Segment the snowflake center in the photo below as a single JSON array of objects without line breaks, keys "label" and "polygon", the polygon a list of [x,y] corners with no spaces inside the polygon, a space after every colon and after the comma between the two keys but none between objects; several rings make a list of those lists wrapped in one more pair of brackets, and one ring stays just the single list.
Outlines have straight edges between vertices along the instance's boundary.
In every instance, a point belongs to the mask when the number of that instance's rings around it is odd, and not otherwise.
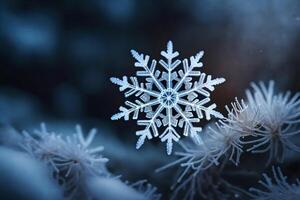
[{"label": "snowflake center", "polygon": [[159,100],[160,98],[160,102],[163,106],[168,107],[173,107],[176,103],[177,105],[178,97],[178,93],[174,90],[170,88],[163,90],[160,95]]}]

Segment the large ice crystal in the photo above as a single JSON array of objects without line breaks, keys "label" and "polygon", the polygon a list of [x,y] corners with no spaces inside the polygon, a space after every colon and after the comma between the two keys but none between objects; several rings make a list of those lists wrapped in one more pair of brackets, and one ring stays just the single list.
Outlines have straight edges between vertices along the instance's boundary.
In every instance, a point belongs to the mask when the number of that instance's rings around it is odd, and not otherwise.
[{"label": "large ice crystal", "polygon": [[[111,117],[112,121],[122,118],[129,120],[132,113],[132,119],[137,120],[137,124],[145,128],[136,132],[136,134],[139,138],[135,147],[138,149],[142,146],[146,138],[150,140],[154,137],[159,137],[162,142],[166,142],[167,149],[167,153],[171,154],[173,145],[173,141],[178,142],[181,136],[190,136],[197,141],[201,137],[196,137],[202,128],[194,125],[206,116],[206,120],[210,120],[212,115],[217,118],[223,118],[222,114],[215,110],[216,104],[209,104],[210,100],[210,93],[214,90],[216,85],[223,83],[226,79],[222,78],[212,79],[211,75],[207,75],[198,70],[204,65],[200,60],[203,56],[204,52],[202,51],[191,57],[182,61],[178,59],[179,53],[173,50],[173,44],[169,40],[166,51],[161,51],[162,58],[158,63],[153,59],[150,63],[150,57],[134,50],[131,52],[136,61],[134,66],[141,70],[136,72],[136,76],[128,77],[125,76],[121,79],[112,77],[111,81],[119,86],[120,91],[125,91],[125,98],[134,95],[137,99],[133,101],[126,101],[124,106],[119,107],[120,112]],[[145,113],[145,119],[139,119],[139,113]],[[144,77],[146,81],[140,83],[137,77]],[[193,78],[199,79],[193,82]],[[178,67],[182,64],[182,68]]]}]

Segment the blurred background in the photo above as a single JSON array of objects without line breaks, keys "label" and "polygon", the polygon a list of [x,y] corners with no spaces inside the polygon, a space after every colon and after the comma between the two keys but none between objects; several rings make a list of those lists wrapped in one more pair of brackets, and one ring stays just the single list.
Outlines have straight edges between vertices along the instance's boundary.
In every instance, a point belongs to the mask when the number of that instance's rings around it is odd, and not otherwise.
[{"label": "blurred background", "polygon": [[[236,97],[243,98],[245,90],[251,81],[275,79],[277,89],[296,91],[300,91],[299,77],[300,69],[299,49],[300,45],[300,2],[296,0],[253,0],[249,1],[229,0],[184,0],[172,1],[162,0],[150,1],[128,0],[46,0],[42,1],[28,0],[0,0],[0,120],[2,124],[8,124],[21,130],[37,126],[43,121],[59,130],[80,123],[87,129],[94,127],[98,128],[105,144],[112,137],[113,145],[106,145],[109,152],[122,160],[127,157],[125,151],[115,152],[114,145],[128,145],[131,155],[135,155],[135,132],[138,128],[135,122],[111,121],[110,118],[124,102],[124,97],[108,79],[112,76],[120,77],[124,75],[135,75],[134,60],[130,54],[130,48],[145,53],[158,60],[161,50],[165,49],[168,40],[172,40],[176,50],[180,52],[181,58],[189,57],[201,50],[205,51],[203,71],[217,77],[224,77],[227,81],[216,89],[212,95],[220,111],[224,112],[224,105],[229,104]],[[145,152],[156,145],[147,143],[139,153],[140,164],[148,165]],[[155,154],[148,155],[149,159],[160,159],[165,156],[163,150],[155,148]],[[120,173],[131,175],[126,165]],[[152,171],[158,166],[149,166]],[[162,144],[157,148],[164,148]]]}]

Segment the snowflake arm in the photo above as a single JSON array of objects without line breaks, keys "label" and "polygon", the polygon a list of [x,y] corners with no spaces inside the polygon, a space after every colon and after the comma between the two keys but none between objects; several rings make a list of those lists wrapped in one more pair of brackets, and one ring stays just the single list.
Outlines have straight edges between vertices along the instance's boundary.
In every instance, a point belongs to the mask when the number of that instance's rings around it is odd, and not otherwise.
[{"label": "snowflake arm", "polygon": [[190,76],[199,76],[200,74],[200,72],[198,71],[193,71],[196,67],[200,68],[204,65],[203,64],[200,60],[203,56],[204,55],[204,51],[200,51],[199,53],[194,56],[191,56],[190,59],[190,67],[188,64],[188,60],[186,59],[183,60],[183,70],[185,71],[179,70],[179,75],[181,78],[180,82],[177,83],[175,87],[175,90],[178,91],[179,89],[186,80],[187,77]]},{"label": "snowflake arm", "polygon": [[167,128],[164,132],[160,137],[162,142],[167,142],[167,154],[169,154],[170,155],[172,151],[173,141],[177,141],[176,142],[180,139],[180,136],[172,126],[172,110],[171,108],[167,108],[168,123],[168,127]]},{"label": "snowflake arm", "polygon": [[129,105],[129,109],[122,106],[118,109],[122,112],[120,112],[116,114],[111,117],[112,120],[117,120],[123,117],[124,117],[125,120],[129,120],[129,113],[130,115],[133,111],[134,112],[133,119],[137,119],[139,111],[146,107],[152,106],[157,104],[160,102],[157,100],[150,101],[147,103],[143,103],[140,101],[136,100],[136,103],[131,103],[133,102],[127,101],[125,103],[128,107]]},{"label": "snowflake arm", "polygon": [[150,128],[151,128],[153,132],[155,137],[158,136],[158,133],[155,122],[157,121],[155,120],[157,116],[161,111],[163,108],[164,107],[160,105],[159,107],[151,119],[152,120],[138,120],[138,125],[146,125],[146,128],[143,130],[138,131],[137,130],[136,135],[140,137],[139,138],[137,142],[136,147],[138,149],[142,146],[146,138],[150,139],[148,140],[152,139],[152,136]]},{"label": "snowflake arm", "polygon": [[207,97],[211,96],[209,92],[205,90],[205,88],[212,92],[215,88],[213,87],[215,86],[224,82],[225,82],[225,80],[224,78],[220,78],[212,79],[211,75],[208,75],[207,78],[206,83],[205,80],[206,75],[205,73],[201,73],[199,80],[198,82],[197,80],[189,90],[184,90],[186,91],[179,92],[178,96],[180,97],[191,94],[191,93],[196,92],[197,92]]},{"label": "snowflake arm", "polygon": [[132,56],[136,59],[135,66],[136,67],[140,67],[144,69],[143,71],[138,71],[136,72],[137,76],[145,77],[149,76],[151,79],[160,90],[163,90],[164,88],[164,87],[157,78],[160,74],[160,71],[158,70],[155,71],[156,63],[157,63],[156,60],[152,60],[152,63],[150,68],[148,67],[149,57],[148,55],[144,56],[144,54],[140,54],[136,51],[135,50],[131,50],[131,52]]},{"label": "snowflake arm", "polygon": [[110,79],[112,83],[113,83],[120,86],[120,91],[125,91],[123,90],[130,89],[125,93],[125,97],[128,97],[136,93],[137,97],[138,96],[143,93],[146,93],[155,97],[158,97],[159,95],[160,94],[154,91],[149,90],[145,88],[144,89],[144,84],[139,85],[138,81],[136,77],[130,77],[130,79],[132,82],[132,84],[131,85],[128,81],[128,79],[125,75],[122,80],[117,78],[113,77]]},{"label": "snowflake arm", "polygon": [[201,127],[195,128],[192,124],[191,122],[199,122],[200,120],[196,118],[189,118],[181,109],[177,104],[174,109],[181,115],[183,119],[185,124],[184,131],[183,135],[186,136],[188,136],[189,131],[191,132],[191,136],[194,137],[197,133],[198,130],[199,132],[203,129]]},{"label": "snowflake arm", "polygon": [[195,111],[196,109],[197,114],[200,119],[204,118],[203,117],[202,111],[206,112],[205,113],[206,119],[209,120],[211,119],[211,115],[216,117],[219,118],[223,118],[223,116],[220,112],[213,110],[216,108],[216,104],[213,104],[208,107],[206,107],[203,105],[211,100],[208,98],[206,98],[201,101],[196,100],[192,102],[191,102],[184,100],[179,100],[178,103],[187,106],[191,106]]},{"label": "snowflake arm", "polygon": [[[172,62],[172,60],[178,56],[179,56],[179,53],[177,51],[173,52],[173,45],[171,41],[169,41],[167,45],[167,50],[165,51],[161,51],[161,55],[165,58],[167,59],[167,63],[163,60],[162,59],[158,62],[169,72],[170,72],[176,68],[181,62],[181,61],[177,59],[175,62]],[[170,75],[168,81],[170,83]],[[171,87],[170,85],[168,86]]]},{"label": "snowflake arm", "polygon": [[180,136],[173,127],[168,127],[163,133],[160,137],[162,142],[166,142],[167,143],[166,146],[167,153],[169,156],[172,152],[173,146],[173,141],[178,142],[180,138]]}]

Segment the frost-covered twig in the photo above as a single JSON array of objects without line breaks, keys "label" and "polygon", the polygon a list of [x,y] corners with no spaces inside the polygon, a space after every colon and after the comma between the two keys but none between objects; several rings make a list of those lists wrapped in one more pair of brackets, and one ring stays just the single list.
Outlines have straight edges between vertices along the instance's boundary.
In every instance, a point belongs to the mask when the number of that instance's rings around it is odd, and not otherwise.
[{"label": "frost-covered twig", "polygon": [[268,85],[265,85],[262,81],[258,84],[252,83],[253,93],[249,90],[246,91],[248,103],[250,108],[259,112],[261,122],[259,126],[255,131],[254,138],[247,139],[244,143],[253,145],[247,150],[253,153],[268,153],[268,159],[266,163],[268,165],[274,160],[282,162],[285,157],[288,149],[289,150],[300,152],[300,147],[295,144],[292,140],[293,136],[298,135],[300,132],[299,126],[300,122],[300,93],[296,93],[293,97],[290,92],[274,94],[274,81],[270,81]]},{"label": "frost-covered twig", "polygon": [[84,136],[80,125],[76,125],[76,132],[71,136],[66,136],[64,139],[61,135],[48,131],[45,124],[41,123],[41,130],[35,130],[33,134],[23,131],[24,140],[21,145],[26,151],[37,159],[48,164],[50,170],[54,178],[57,179],[58,183],[63,186],[66,196],[72,197],[76,195],[80,188],[84,178],[88,175],[98,176],[102,176],[106,177],[111,175],[106,168],[106,162],[109,160],[101,155],[103,148],[102,146],[90,148],[90,146],[96,133],[96,129],[91,130],[86,138]]},{"label": "frost-covered twig", "polygon": [[[48,131],[45,124],[43,122],[40,129],[31,133],[24,131],[21,146],[28,153],[39,161],[47,164],[52,176],[63,189],[65,198],[68,199],[104,199],[115,200],[122,198],[136,200],[159,200],[161,196],[155,187],[143,180],[129,185],[121,181],[118,177],[113,175],[107,170],[106,165],[107,159],[102,156],[103,146],[93,147],[92,143],[97,131],[93,128],[85,137],[80,125],[76,126],[74,134],[66,136],[65,137],[57,133]],[[111,191],[107,191],[109,185],[115,187]],[[119,190],[116,195],[114,189]]]},{"label": "frost-covered twig", "polygon": [[283,200],[281,199],[295,200],[300,199],[300,182],[297,178],[295,183],[291,184],[287,182],[287,177],[283,175],[282,171],[281,171],[280,167],[277,167],[273,166],[272,169],[273,178],[264,173],[263,175],[263,179],[259,181],[259,182],[263,188],[259,189],[255,187],[249,189],[250,192],[252,192],[252,199],[255,200]]}]

